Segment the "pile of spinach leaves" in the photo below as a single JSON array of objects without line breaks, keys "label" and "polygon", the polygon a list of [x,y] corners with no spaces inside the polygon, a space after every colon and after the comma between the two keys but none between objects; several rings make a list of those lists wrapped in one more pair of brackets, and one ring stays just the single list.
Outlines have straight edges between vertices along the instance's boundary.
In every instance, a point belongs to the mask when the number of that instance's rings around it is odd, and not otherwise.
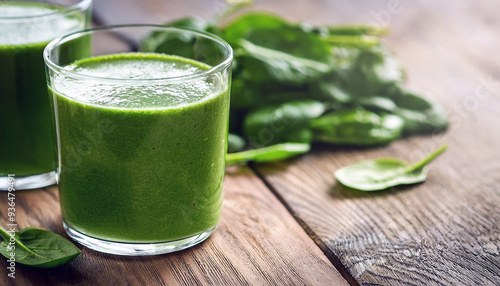
[{"label": "pile of spinach leaves", "polygon": [[[245,149],[255,149],[278,144],[324,142],[330,144],[369,146],[386,144],[401,137],[416,134],[426,134],[446,130],[448,122],[444,109],[438,104],[419,94],[408,90],[405,86],[405,73],[399,62],[387,47],[380,40],[388,29],[366,26],[326,26],[316,27],[302,23],[291,23],[280,17],[264,13],[248,13],[224,25],[226,17],[244,5],[235,5],[211,22],[191,17],[183,18],[166,24],[207,31],[218,35],[228,42],[234,49],[234,60],[232,74],[229,151],[235,152]],[[191,37],[166,35],[161,33],[155,33],[142,40],[148,51],[175,53],[189,57],[195,40]],[[298,153],[291,152],[290,157]],[[175,46],[176,51],[170,50]]]}]

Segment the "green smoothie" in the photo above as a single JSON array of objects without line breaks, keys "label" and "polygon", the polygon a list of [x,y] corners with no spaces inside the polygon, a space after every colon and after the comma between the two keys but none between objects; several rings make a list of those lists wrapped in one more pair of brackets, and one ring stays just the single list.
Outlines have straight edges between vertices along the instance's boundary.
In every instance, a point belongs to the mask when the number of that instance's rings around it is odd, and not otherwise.
[{"label": "green smoothie", "polygon": [[[70,15],[56,14],[46,18],[37,16],[60,12],[62,8],[48,5],[26,2],[0,2],[0,151],[0,177],[9,174],[15,174],[19,177],[50,172],[55,170],[55,140],[52,127],[51,110],[47,93],[44,63],[42,56],[43,50],[48,42],[57,37],[72,31],[79,30],[85,26],[85,21],[81,15]],[[33,17],[28,19],[21,17]]]},{"label": "green smoothie", "polygon": [[[184,58],[152,53],[127,53],[89,58],[77,62],[65,68],[82,75],[113,78],[106,82],[89,78],[79,80],[65,76],[55,76],[52,87],[59,130],[58,139],[60,156],[59,175],[59,190],[63,221],[72,228],[94,238],[113,241],[141,243],[170,241],[190,237],[216,226],[221,212],[229,101],[227,87],[223,88],[222,79],[215,77],[199,77],[190,81],[168,83],[161,79],[194,74],[206,71],[209,67],[201,63]],[[125,83],[117,79],[130,80]]]}]

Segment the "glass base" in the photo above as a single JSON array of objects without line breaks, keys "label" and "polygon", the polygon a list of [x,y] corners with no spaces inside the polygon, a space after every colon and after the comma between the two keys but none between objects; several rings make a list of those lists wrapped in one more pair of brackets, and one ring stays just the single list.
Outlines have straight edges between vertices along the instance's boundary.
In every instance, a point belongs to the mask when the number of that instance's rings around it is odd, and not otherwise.
[{"label": "glass base", "polygon": [[77,242],[86,247],[96,251],[110,254],[132,256],[143,256],[164,254],[178,251],[186,249],[198,244],[205,240],[213,233],[217,226],[215,226],[203,232],[184,239],[158,243],[131,243],[115,242],[93,238],[71,228],[63,222],[64,228],[69,237],[70,237]]},{"label": "glass base", "polygon": [[[29,176],[20,177],[14,176],[15,181],[14,190],[20,190],[33,189],[40,188],[56,184],[56,174],[54,171],[47,173]],[[8,190],[9,184],[9,180],[8,182],[9,177],[5,176],[0,177],[0,191],[4,191]]]}]

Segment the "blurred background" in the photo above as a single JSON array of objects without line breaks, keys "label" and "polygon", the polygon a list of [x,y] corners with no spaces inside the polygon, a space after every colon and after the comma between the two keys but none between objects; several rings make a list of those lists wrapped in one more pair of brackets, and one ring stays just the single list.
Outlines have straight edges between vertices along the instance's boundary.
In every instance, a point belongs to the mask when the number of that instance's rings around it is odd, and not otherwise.
[{"label": "blurred background", "polygon": [[[293,22],[306,22],[319,25],[354,24],[368,24],[390,28],[390,33],[383,39],[400,60],[407,71],[408,84],[439,100],[453,116],[454,108],[459,108],[456,98],[464,100],[473,93],[477,85],[489,77],[500,78],[500,38],[500,23],[497,14],[500,9],[500,2],[483,0],[477,1],[431,1],[421,0],[415,1],[381,0],[368,1],[356,0],[352,1],[318,0],[307,1],[295,0],[255,0],[253,6],[244,9],[239,14],[251,11],[263,11],[273,13]],[[96,24],[150,23],[155,24],[165,23],[186,16],[198,16],[204,19],[209,19],[228,6],[224,0],[170,0],[166,1],[156,0],[135,1],[131,0],[95,0],[94,14]],[[481,107],[488,110],[487,104]]]}]

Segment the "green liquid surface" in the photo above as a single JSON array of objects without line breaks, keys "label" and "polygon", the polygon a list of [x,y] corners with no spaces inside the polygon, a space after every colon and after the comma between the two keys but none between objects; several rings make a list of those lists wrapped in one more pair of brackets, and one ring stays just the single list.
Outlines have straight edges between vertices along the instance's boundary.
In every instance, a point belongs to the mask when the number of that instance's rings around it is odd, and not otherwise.
[{"label": "green liquid surface", "polygon": [[[53,89],[56,100],[60,147],[59,188],[62,213],[65,223],[75,229],[90,236],[106,240],[126,242],[161,242],[185,238],[202,232],[216,225],[219,219],[222,205],[222,186],[224,173],[228,112],[228,92],[220,77],[201,78],[181,83],[167,83],[159,78],[178,76],[202,72],[210,68],[200,63],[182,58],[157,54],[133,53],[89,58],[70,65],[66,69],[91,76],[115,78],[106,82],[89,78],[83,80],[60,76],[54,79]],[[117,78],[134,79],[132,84],[120,82]],[[140,80],[145,78],[158,80]]]},{"label": "green liquid surface", "polygon": [[[68,32],[84,28],[84,21],[80,14],[76,15],[56,14],[61,11],[61,7],[25,2],[0,2],[0,18],[8,18],[0,20],[0,147],[0,176],[11,174],[18,176],[25,176],[55,171],[55,143],[51,115],[51,109],[47,92],[44,63],[42,56],[43,50],[49,41]],[[32,17],[28,19],[20,17],[46,15],[55,14],[50,17]]]}]

